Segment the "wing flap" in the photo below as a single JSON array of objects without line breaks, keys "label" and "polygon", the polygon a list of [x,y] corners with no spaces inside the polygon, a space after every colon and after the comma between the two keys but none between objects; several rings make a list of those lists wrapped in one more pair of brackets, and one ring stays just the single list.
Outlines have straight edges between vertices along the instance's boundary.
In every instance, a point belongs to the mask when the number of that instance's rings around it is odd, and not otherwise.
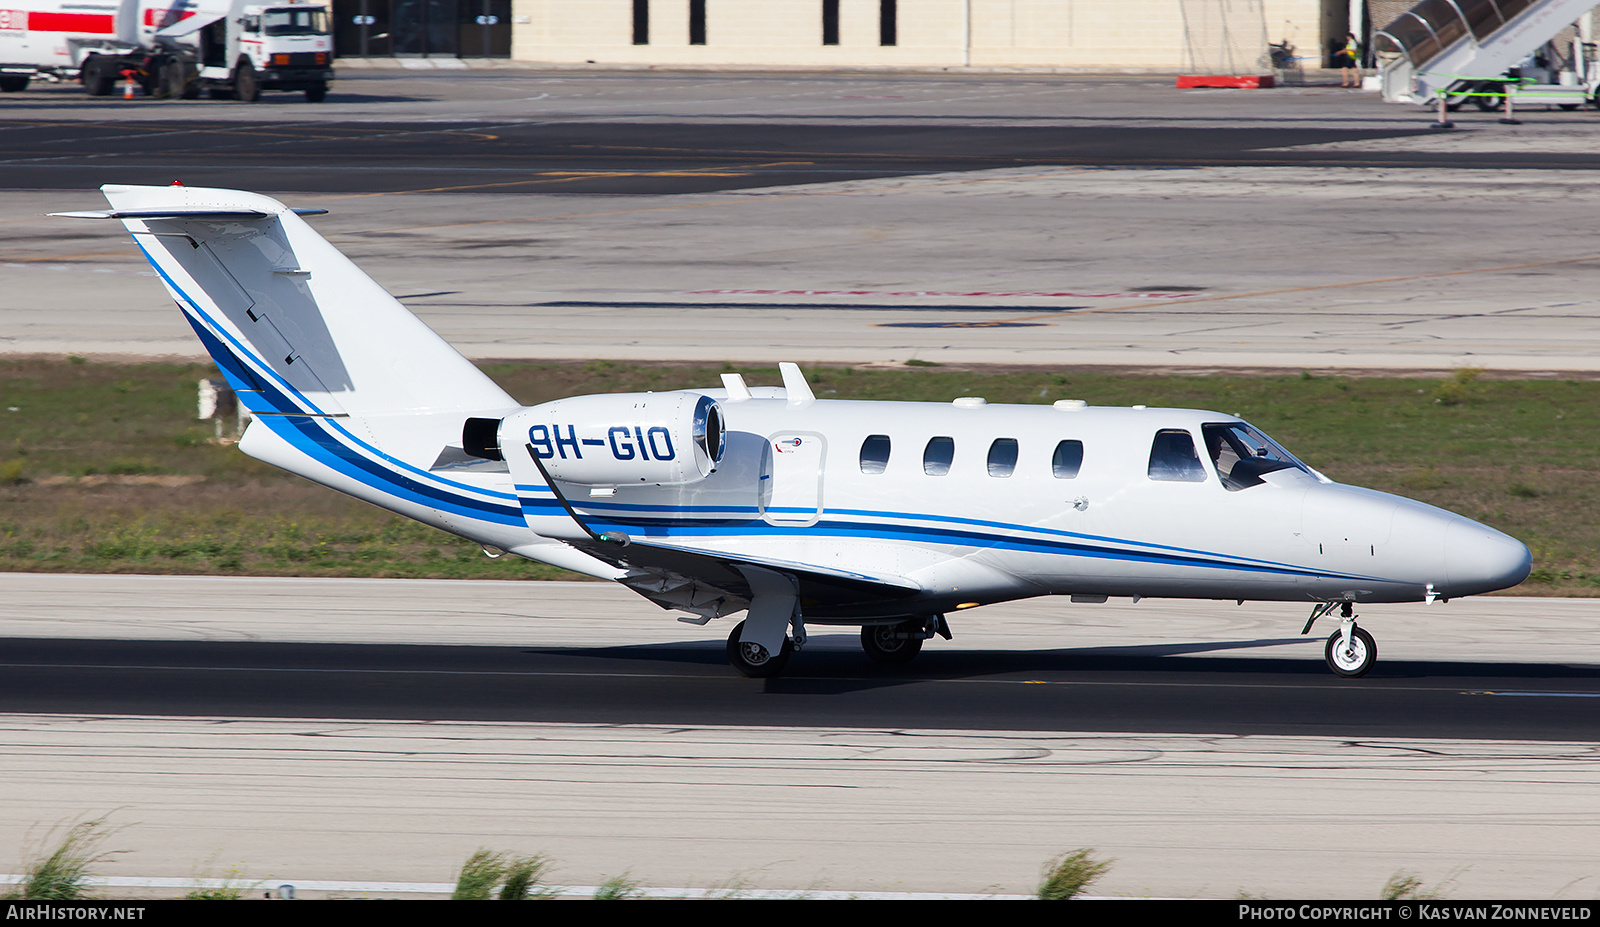
[{"label": "wing flap", "polygon": [[622,567],[654,573],[674,574],[714,588],[725,595],[748,601],[752,594],[749,583],[739,567],[756,567],[779,572],[795,577],[802,605],[842,606],[911,598],[925,591],[920,585],[904,577],[866,575],[789,561],[741,556],[719,551],[689,548],[631,540],[625,545],[607,540],[568,542],[596,558]]}]

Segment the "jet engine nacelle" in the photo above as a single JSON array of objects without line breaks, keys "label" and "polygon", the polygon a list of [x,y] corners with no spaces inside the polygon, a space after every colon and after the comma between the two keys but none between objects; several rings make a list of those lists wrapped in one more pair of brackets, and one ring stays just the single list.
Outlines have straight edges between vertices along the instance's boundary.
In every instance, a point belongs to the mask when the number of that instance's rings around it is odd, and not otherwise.
[{"label": "jet engine nacelle", "polygon": [[531,452],[554,479],[583,485],[684,484],[706,478],[716,467],[724,448],[723,418],[717,401],[692,391],[579,396],[527,408],[501,420],[497,436],[501,453]]}]

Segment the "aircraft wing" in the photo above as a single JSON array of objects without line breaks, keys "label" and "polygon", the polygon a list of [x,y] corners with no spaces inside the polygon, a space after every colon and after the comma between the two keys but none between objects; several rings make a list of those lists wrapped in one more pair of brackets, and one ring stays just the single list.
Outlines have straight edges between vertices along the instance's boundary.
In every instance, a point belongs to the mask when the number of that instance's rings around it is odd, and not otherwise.
[{"label": "aircraft wing", "polygon": [[751,595],[749,582],[739,568],[752,567],[786,574],[795,577],[802,602],[834,605],[851,604],[888,598],[911,598],[924,590],[911,580],[896,576],[875,576],[773,559],[742,556],[724,552],[673,546],[631,540],[624,546],[611,541],[569,543],[590,555],[625,568],[648,571],[663,571],[691,578],[737,597],[748,599]]},{"label": "aircraft wing", "polygon": [[[753,595],[750,573],[778,573],[793,578],[800,603],[808,607],[825,609],[911,598],[925,591],[920,584],[900,576],[862,574],[823,566],[636,539],[617,532],[599,533],[588,525],[530,445],[526,459],[533,464],[545,487],[549,488],[581,535],[565,535],[560,538],[574,549],[629,572],[617,580],[667,608],[682,609],[715,618],[747,607]],[[509,460],[515,473],[523,458],[513,454]]]}]

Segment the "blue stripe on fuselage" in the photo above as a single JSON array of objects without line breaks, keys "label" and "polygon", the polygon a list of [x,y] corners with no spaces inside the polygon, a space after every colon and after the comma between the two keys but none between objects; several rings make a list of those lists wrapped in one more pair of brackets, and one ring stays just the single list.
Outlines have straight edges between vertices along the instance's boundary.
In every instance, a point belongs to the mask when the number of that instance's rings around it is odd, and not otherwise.
[{"label": "blue stripe on fuselage", "polygon": [[[992,526],[1016,532],[1048,533],[1073,539],[1028,538],[964,529],[914,525],[901,522],[863,522],[828,519],[809,526],[775,526],[757,518],[620,518],[615,516],[585,519],[589,527],[596,532],[612,530],[637,533],[643,537],[680,540],[689,538],[755,536],[778,537],[799,535],[809,538],[869,539],[1021,551],[1092,558],[1297,576],[1328,576],[1381,582],[1381,578],[1329,572],[1288,564],[1242,558],[1227,558],[1224,554],[1073,534],[1056,530],[913,513],[862,512],[882,517]],[[521,496],[524,512],[565,517],[565,511],[553,497],[533,498]],[[756,511],[748,507],[695,507],[718,512]],[[1142,551],[1100,545],[1116,544],[1148,548]]]}]

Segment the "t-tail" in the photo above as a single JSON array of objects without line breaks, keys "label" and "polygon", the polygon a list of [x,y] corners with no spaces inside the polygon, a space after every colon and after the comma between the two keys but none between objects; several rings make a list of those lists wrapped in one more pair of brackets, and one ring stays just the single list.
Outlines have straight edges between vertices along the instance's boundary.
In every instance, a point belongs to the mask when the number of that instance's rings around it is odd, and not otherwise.
[{"label": "t-tail", "polygon": [[396,512],[483,543],[607,577],[616,572],[566,547],[531,535],[503,466],[461,452],[463,423],[470,418],[499,419],[522,406],[318,234],[301,217],[323,210],[296,210],[259,194],[211,188],[107,185],[101,188],[112,207],[110,211],[57,214],[85,218],[116,218],[123,222],[253,419],[239,445],[249,455]]}]

